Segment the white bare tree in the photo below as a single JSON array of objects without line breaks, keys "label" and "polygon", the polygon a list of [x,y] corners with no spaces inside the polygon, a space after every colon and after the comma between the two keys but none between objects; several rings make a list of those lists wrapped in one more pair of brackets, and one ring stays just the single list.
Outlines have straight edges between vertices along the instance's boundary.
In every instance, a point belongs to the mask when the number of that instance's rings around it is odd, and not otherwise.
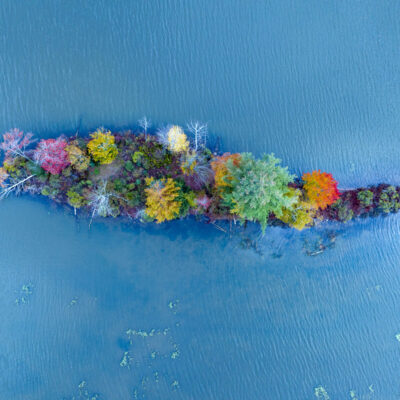
[{"label": "white bare tree", "polygon": [[206,146],[208,134],[208,127],[207,123],[201,123],[198,121],[192,121],[186,125],[189,132],[193,135],[193,140],[192,138],[194,150],[197,151],[198,149]]},{"label": "white bare tree", "polygon": [[25,182],[29,180],[35,176],[35,174],[33,174],[23,179],[16,181],[17,180],[12,180],[12,182],[8,184],[5,184],[0,192],[0,200],[2,200],[5,198],[14,191],[18,191],[22,186]]},{"label": "white bare tree", "polygon": [[145,116],[138,121],[139,126],[143,129],[145,136],[146,141],[147,139],[147,132],[149,128],[150,128],[152,123],[150,119],[149,119]]},{"label": "white bare tree", "polygon": [[107,189],[107,181],[102,181],[94,192],[92,192],[89,198],[89,206],[92,212],[90,221],[89,226],[90,228],[93,218],[97,216],[105,217],[115,215],[114,211],[110,203],[110,199],[113,197],[123,199],[123,198],[113,193]]}]

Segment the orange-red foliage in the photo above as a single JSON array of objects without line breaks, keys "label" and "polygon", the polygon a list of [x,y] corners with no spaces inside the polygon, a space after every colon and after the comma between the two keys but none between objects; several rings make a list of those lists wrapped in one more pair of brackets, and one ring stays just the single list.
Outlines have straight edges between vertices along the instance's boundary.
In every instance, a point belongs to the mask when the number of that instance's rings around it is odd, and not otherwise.
[{"label": "orange-red foliage", "polygon": [[308,198],[311,204],[316,208],[325,209],[329,205],[335,202],[340,196],[340,194],[337,188],[337,183],[332,176],[332,174],[322,172],[319,170],[311,173],[307,173],[303,174],[302,178],[304,182],[304,186],[303,187]]},{"label": "orange-red foliage", "polygon": [[211,162],[211,166],[214,172],[215,186],[216,188],[220,189],[224,187],[230,186],[230,182],[232,178],[230,175],[226,164],[228,160],[232,160],[233,164],[238,167],[241,157],[239,153],[232,154],[226,153],[221,156],[216,157],[215,156]]}]

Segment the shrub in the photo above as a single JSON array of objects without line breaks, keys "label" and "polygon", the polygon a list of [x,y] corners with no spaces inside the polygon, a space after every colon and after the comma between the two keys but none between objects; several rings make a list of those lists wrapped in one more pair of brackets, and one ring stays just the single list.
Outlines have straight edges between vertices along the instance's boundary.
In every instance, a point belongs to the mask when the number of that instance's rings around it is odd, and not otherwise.
[{"label": "shrub", "polygon": [[93,139],[87,144],[88,150],[94,161],[98,162],[101,164],[109,164],[114,161],[118,153],[117,147],[115,143],[115,138],[110,131],[106,131],[99,129],[90,135]]},{"label": "shrub", "polygon": [[194,190],[201,190],[204,186],[212,181],[212,171],[204,158],[198,155],[195,151],[191,151],[184,154],[181,159],[181,163],[180,167],[184,175],[185,182],[188,186]]},{"label": "shrub", "polygon": [[8,179],[9,175],[4,167],[1,167],[0,170],[0,187],[4,188],[6,185],[5,181]]},{"label": "shrub", "polygon": [[128,161],[126,162],[125,163],[124,167],[128,172],[132,172],[134,169],[134,163],[133,165],[132,161]]},{"label": "shrub", "polygon": [[347,222],[353,218],[354,217],[354,213],[352,209],[351,210],[351,205],[346,203],[341,199],[340,198],[332,205],[332,209],[337,211],[337,217],[339,221],[343,222]]},{"label": "shrub", "polygon": [[82,172],[86,170],[89,166],[90,160],[90,158],[84,154],[84,153],[79,147],[74,144],[71,144],[65,147],[65,151],[68,153],[68,157],[70,162],[74,169],[78,171],[78,172]]},{"label": "shrub", "polygon": [[34,152],[34,159],[43,169],[51,174],[58,174],[65,168],[70,164],[68,157],[68,153],[64,150],[67,145],[66,141],[62,137],[57,139],[53,139],[41,140],[38,145]]},{"label": "shrub", "polygon": [[308,198],[312,205],[316,208],[325,209],[329,205],[334,203],[340,196],[339,192],[337,188],[337,182],[333,179],[332,175],[324,172],[322,173],[319,171],[314,171],[311,173],[305,173],[302,177],[304,183],[303,187]]},{"label": "shrub", "polygon": [[267,224],[268,218],[272,212],[277,218],[282,217],[284,209],[292,210],[294,205],[298,199],[292,192],[288,186],[289,182],[293,182],[294,176],[289,174],[287,169],[280,166],[280,160],[275,158],[273,154],[266,155],[260,160],[254,159],[253,155],[249,153],[242,153],[239,165],[231,159],[227,161],[228,173],[231,177],[230,183],[231,187],[222,191],[222,197],[225,202],[231,209],[231,213],[237,213],[241,218],[252,221],[259,221],[264,231]]},{"label": "shrub", "polygon": [[393,211],[397,211],[400,207],[399,199],[399,195],[394,186],[389,186],[383,190],[382,191],[379,198],[379,208],[385,213],[389,213]]},{"label": "shrub", "polygon": [[167,220],[171,220],[177,218],[180,212],[181,202],[177,199],[180,195],[180,188],[172,178],[155,180],[154,178],[147,178],[146,183],[148,187],[145,189],[146,197],[146,211],[147,215],[156,220],[157,224]]},{"label": "shrub", "polygon": [[357,193],[357,198],[360,203],[360,205],[364,207],[368,207],[372,205],[374,195],[372,191],[368,190],[362,190]]},{"label": "shrub", "polygon": [[71,206],[75,208],[79,208],[83,206],[87,205],[87,200],[83,196],[76,192],[72,190],[70,190],[67,192],[68,202]]}]

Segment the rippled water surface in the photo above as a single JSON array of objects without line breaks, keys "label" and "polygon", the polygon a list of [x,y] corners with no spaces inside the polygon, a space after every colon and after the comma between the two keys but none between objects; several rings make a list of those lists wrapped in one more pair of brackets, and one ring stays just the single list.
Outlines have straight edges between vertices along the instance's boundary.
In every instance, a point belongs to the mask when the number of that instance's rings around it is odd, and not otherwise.
[{"label": "rippled water surface", "polygon": [[[95,221],[89,231],[87,220],[42,200],[23,197],[5,200],[0,206],[0,305],[2,313],[0,328],[0,400],[93,400],[147,399],[222,400],[400,399],[400,217],[359,220],[345,225],[325,224],[303,232],[271,227],[263,238],[255,225],[247,228],[207,225],[190,220],[146,227],[119,220]],[[275,152],[296,173],[318,167],[332,172],[343,187],[387,181],[400,184],[400,77],[400,3],[394,0],[332,1],[249,0],[154,0],[148,1],[6,0],[0,1],[0,129],[15,127],[34,131],[39,138],[79,130],[83,133],[98,126],[128,127],[146,113],[158,125],[169,121],[182,124],[194,117],[207,122],[222,151]]]}]

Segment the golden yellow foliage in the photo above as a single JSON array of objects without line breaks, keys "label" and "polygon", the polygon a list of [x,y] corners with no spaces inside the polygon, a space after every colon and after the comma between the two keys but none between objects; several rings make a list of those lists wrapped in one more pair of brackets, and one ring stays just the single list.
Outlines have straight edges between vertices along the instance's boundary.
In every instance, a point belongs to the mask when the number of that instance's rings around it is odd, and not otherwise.
[{"label": "golden yellow foliage", "polygon": [[90,153],[94,161],[98,162],[101,164],[110,164],[116,157],[118,153],[117,145],[116,147],[115,143],[115,139],[110,131],[103,131],[99,129],[91,134],[92,139],[87,145],[89,153]]},{"label": "golden yellow foliage", "polygon": [[182,128],[176,125],[173,125],[169,130],[167,134],[168,146],[169,150],[176,153],[183,152],[187,151],[189,148],[189,142],[186,135],[183,131]]},{"label": "golden yellow foliage", "polygon": [[241,157],[239,153],[232,154],[226,153],[221,156],[214,157],[211,163],[211,167],[214,172],[215,188],[220,189],[231,186],[231,182],[232,178],[229,173],[227,166],[228,160],[232,160],[233,164],[238,167]]},{"label": "golden yellow foliage", "polygon": [[177,200],[181,190],[172,178],[155,180],[153,177],[145,179],[148,186],[145,190],[147,196],[146,199],[146,212],[149,217],[156,219],[157,224],[165,221],[174,219],[178,217],[181,205],[181,201]]},{"label": "golden yellow foliage", "polygon": [[310,202],[306,201],[301,198],[301,194],[300,190],[290,189],[290,196],[298,196],[298,201],[294,204],[293,209],[289,210],[285,208],[283,209],[283,213],[281,217],[278,217],[281,221],[298,230],[303,230],[307,225],[311,225],[313,223],[316,211]]},{"label": "golden yellow foliage", "polygon": [[84,153],[79,147],[74,144],[69,144],[71,145],[66,146],[64,150],[68,153],[68,157],[70,162],[74,169],[75,169],[80,172],[81,172],[85,171],[88,167],[90,162],[90,158],[84,154]]}]

